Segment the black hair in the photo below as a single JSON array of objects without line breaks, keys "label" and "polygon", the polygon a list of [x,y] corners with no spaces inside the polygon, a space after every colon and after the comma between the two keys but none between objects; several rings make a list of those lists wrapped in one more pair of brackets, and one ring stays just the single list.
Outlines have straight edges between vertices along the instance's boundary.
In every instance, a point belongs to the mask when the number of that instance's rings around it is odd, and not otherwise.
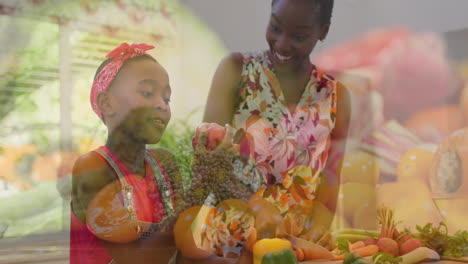
[{"label": "black hair", "polygon": [[[307,0],[313,2],[313,4],[320,8],[319,12],[320,14],[319,20],[322,27],[323,26],[329,24],[331,24],[331,20],[334,3],[334,0]],[[272,0],[272,5],[276,1],[278,0]]]},{"label": "black hair", "polygon": [[334,0],[312,0],[319,6],[320,10],[320,22],[322,26],[327,24],[331,24],[331,20],[334,3]]}]

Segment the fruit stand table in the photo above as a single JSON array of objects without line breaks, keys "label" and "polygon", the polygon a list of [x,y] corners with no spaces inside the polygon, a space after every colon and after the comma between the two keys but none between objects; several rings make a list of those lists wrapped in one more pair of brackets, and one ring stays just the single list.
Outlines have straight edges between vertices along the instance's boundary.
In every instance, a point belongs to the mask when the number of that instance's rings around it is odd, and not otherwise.
[{"label": "fruit stand table", "polygon": [[[32,263],[43,264],[69,264],[69,236],[68,232],[63,232],[61,233],[56,233],[37,235],[18,238],[8,238],[0,239],[0,264],[28,264]],[[340,261],[329,261],[325,262],[321,261],[305,261],[300,264],[321,264],[327,263],[336,264],[343,263]],[[436,262],[427,262],[430,263],[437,264],[441,263],[452,264],[460,263],[461,262],[449,261],[438,261]],[[464,259],[468,262],[468,257]]]}]

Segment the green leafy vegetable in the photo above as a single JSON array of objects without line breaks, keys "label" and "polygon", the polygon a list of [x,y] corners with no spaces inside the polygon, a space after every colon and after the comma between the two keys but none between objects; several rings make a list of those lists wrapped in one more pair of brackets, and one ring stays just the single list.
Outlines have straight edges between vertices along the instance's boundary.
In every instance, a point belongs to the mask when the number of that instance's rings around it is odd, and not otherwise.
[{"label": "green leafy vegetable", "polygon": [[402,258],[400,257],[396,257],[392,255],[380,252],[380,253],[375,254],[372,258],[372,263],[375,264],[396,264],[402,262]]},{"label": "green leafy vegetable", "polygon": [[468,256],[468,231],[458,231],[453,235],[449,235],[446,224],[442,222],[437,227],[433,226],[431,222],[422,227],[420,226],[416,226],[416,230],[420,233],[414,236],[418,238],[429,247],[437,251],[440,255],[458,258]]},{"label": "green leafy vegetable", "polygon": [[356,254],[348,253],[347,255],[346,253],[344,260],[343,259],[343,264],[368,264],[371,262],[361,257],[360,255]]},{"label": "green leafy vegetable", "polygon": [[453,236],[447,236],[447,240],[446,243],[443,248],[444,248],[442,255],[446,256],[455,257],[461,257],[468,256],[468,231],[465,230],[463,231],[458,230]]},{"label": "green leafy vegetable", "polygon": [[348,253],[350,252],[349,247],[349,241],[345,239],[341,238],[338,238],[336,241],[337,245],[337,249],[342,253]]}]

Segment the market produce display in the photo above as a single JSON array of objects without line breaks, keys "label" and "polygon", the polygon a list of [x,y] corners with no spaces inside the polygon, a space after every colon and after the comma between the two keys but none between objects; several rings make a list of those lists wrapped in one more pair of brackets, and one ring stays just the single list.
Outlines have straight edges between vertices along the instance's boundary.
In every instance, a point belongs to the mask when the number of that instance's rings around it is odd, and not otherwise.
[{"label": "market produce display", "polygon": [[[391,182],[383,181],[380,177],[379,163],[371,153],[362,150],[345,155],[336,168],[342,177],[338,200],[337,216],[341,215],[351,225],[343,230],[343,223],[339,223],[332,232],[326,232],[318,238],[308,235],[309,218],[308,214],[312,208],[324,208],[320,215],[325,216],[329,208],[317,200],[307,204],[301,204],[298,196],[303,196],[311,201],[313,197],[307,197],[307,185],[299,179],[313,175],[313,170],[301,165],[285,175],[285,181],[280,185],[275,185],[253,195],[247,203],[237,200],[226,200],[213,207],[205,205],[190,209],[179,218],[176,239],[179,248],[184,256],[194,259],[203,259],[211,255],[227,257],[239,257],[243,246],[252,253],[254,263],[293,263],[304,261],[342,261],[346,263],[414,263],[450,257],[458,258],[468,255],[468,231],[460,230],[448,232],[446,223],[432,200],[432,194],[429,184],[429,166],[440,151],[441,145],[431,143],[409,148],[402,155],[401,161],[394,170],[396,181]],[[206,147],[213,150],[223,141],[226,134],[223,127],[203,123],[202,125],[219,131],[207,133]],[[414,204],[423,208],[412,207],[408,204]],[[194,138],[194,143],[200,135],[196,134]],[[205,174],[211,169],[205,167]],[[323,185],[329,187],[325,179]],[[219,170],[216,166],[210,170]],[[212,141],[208,137],[214,137]]]}]

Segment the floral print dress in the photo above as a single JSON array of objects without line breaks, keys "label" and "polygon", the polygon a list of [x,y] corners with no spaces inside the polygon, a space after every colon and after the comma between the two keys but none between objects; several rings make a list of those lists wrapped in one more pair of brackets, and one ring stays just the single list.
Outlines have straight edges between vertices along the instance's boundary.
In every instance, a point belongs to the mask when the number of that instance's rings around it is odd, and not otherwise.
[{"label": "floral print dress", "polygon": [[[284,212],[298,203],[308,207],[315,196],[315,192],[320,179],[320,174],[326,163],[330,146],[330,134],[335,125],[336,107],[336,82],[333,78],[319,70],[314,66],[309,80],[300,99],[293,113],[289,110],[273,66],[269,58],[268,51],[244,54],[244,60],[238,97],[239,99],[232,123],[234,127],[243,129],[253,137],[255,145],[253,158],[262,178],[261,184],[265,187],[276,185],[276,189],[268,192],[269,199],[273,202]],[[252,186],[262,194],[266,190],[261,186]],[[301,191],[290,191],[300,186]],[[299,197],[293,193],[300,193]]]}]

